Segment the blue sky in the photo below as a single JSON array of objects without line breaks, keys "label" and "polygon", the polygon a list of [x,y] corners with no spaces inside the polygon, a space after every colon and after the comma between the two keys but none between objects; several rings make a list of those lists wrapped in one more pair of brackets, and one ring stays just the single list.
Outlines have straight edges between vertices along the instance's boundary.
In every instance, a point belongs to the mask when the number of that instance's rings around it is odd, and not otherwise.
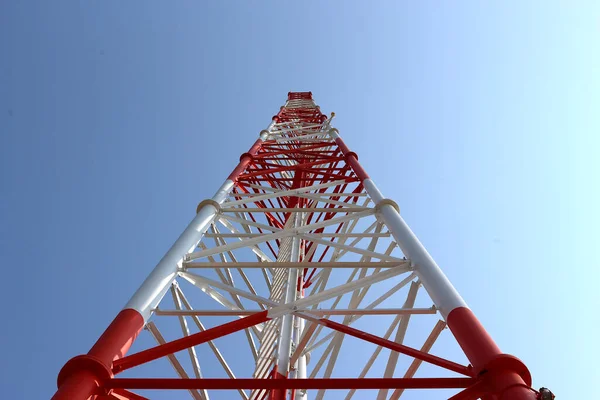
[{"label": "blue sky", "polygon": [[0,249],[4,278],[0,294],[4,310],[0,335],[4,357],[0,382],[7,399],[47,399],[54,390],[56,373],[67,359],[88,349],[192,217],[198,201],[212,195],[291,91],[312,91],[322,110],[337,112],[336,126],[381,190],[400,204],[403,215],[503,350],[523,359],[534,375],[534,387],[550,386],[559,398],[589,397],[589,383],[599,381],[597,332],[599,327],[597,228],[600,222],[597,154],[600,126],[597,108],[600,99],[599,6],[593,2],[543,2],[380,3],[286,3],[232,2],[208,5],[192,2],[2,2],[0,6]]}]

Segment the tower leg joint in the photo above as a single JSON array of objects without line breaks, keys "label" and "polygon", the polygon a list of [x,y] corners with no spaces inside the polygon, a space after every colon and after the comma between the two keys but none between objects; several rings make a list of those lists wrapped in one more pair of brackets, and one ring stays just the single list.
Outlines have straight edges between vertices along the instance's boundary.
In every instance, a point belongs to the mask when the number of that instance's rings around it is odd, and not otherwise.
[{"label": "tower leg joint", "polygon": [[477,372],[477,376],[484,389],[485,393],[493,394],[495,399],[502,400],[537,400],[536,392],[531,387],[532,382],[530,372],[521,360],[511,355],[505,354],[499,354],[490,360],[481,370]]},{"label": "tower leg joint", "polygon": [[357,153],[350,151],[344,155],[344,156],[346,160],[350,160],[352,158],[356,160],[358,160],[358,156]]},{"label": "tower leg joint", "polygon": [[212,199],[205,199],[199,203],[196,210],[197,215],[203,207],[207,205],[210,205],[214,207],[217,211],[217,213],[220,213],[221,208],[220,204],[216,201]]},{"label": "tower leg joint", "polygon": [[479,377],[484,377],[487,375],[492,376],[507,372],[511,372],[515,373],[521,377],[527,386],[531,386],[532,380],[530,372],[523,362],[518,358],[508,354],[500,354],[489,361],[478,373]]},{"label": "tower leg joint", "polygon": [[68,380],[72,379],[77,380],[81,379],[81,372],[86,373],[87,377],[92,376],[98,389],[96,394],[103,395],[109,395],[110,390],[102,389],[102,383],[114,377],[110,367],[106,365],[99,359],[93,356],[87,355],[79,355],[69,360],[62,368],[57,378],[57,387],[60,389]]},{"label": "tower leg joint", "polygon": [[380,212],[382,207],[385,205],[389,205],[393,207],[399,214],[400,212],[400,210],[398,204],[394,201],[390,199],[386,198],[385,198],[381,200],[376,204],[375,208],[377,212]]}]

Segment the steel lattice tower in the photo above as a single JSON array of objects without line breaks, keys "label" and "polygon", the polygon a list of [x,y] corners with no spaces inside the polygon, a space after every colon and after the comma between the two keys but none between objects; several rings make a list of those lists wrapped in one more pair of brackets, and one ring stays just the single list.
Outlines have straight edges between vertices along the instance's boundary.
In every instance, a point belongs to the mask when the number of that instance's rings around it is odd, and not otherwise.
[{"label": "steel lattice tower", "polygon": [[[215,194],[198,205],[196,216],[87,354],[70,359],[59,373],[56,400],[117,399],[146,399],[132,391],[144,389],[177,389],[197,400],[222,397],[221,389],[229,389],[227,398],[286,400],[317,400],[342,395],[349,399],[364,389],[377,389],[377,400],[397,399],[415,389],[455,389],[451,399],[530,400],[541,398],[531,387],[531,375],[520,359],[503,354],[399,214],[397,203],[384,197],[338,134],[331,121],[315,104],[310,92],[289,93],[287,101]],[[176,373],[176,378],[120,378],[118,374],[166,356]],[[429,353],[435,341],[447,326],[470,364],[466,366]],[[429,317],[434,327],[418,337],[419,346],[412,347],[405,343],[410,322]],[[366,344],[369,350],[351,354],[352,366],[359,368],[354,376],[334,377],[342,354]],[[126,356],[127,351],[144,327],[157,345]],[[219,374],[206,371],[205,358],[198,355],[204,345],[213,353],[223,378],[203,378]],[[236,360],[227,360],[219,343],[226,337],[236,337]],[[157,326],[163,323],[177,326],[178,338],[167,341]],[[438,366],[436,377],[414,377],[423,365]],[[379,372],[373,377],[372,367],[383,358]],[[419,307],[416,294],[420,295],[428,305]],[[372,333],[383,325],[385,333]],[[401,370],[399,360],[408,362]]]}]

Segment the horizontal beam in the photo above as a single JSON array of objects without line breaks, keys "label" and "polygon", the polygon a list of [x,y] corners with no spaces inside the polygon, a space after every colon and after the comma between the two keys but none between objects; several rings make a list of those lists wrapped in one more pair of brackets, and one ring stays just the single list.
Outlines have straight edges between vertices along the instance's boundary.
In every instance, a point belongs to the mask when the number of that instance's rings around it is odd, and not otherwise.
[{"label": "horizontal beam", "polygon": [[[277,144],[283,144],[300,142],[311,143],[322,143],[323,140],[331,140],[325,136],[327,134],[317,134],[319,135],[301,136],[295,137],[288,139],[276,139]],[[332,140],[330,143],[331,147],[335,144]]]},{"label": "horizontal beam", "polygon": [[206,269],[219,268],[270,268],[274,269],[287,268],[318,268],[322,269],[339,268],[385,268],[410,267],[410,261],[384,261],[380,262],[230,262],[226,263],[220,262],[187,262],[182,265],[189,269],[197,269],[202,268]]},{"label": "horizontal beam", "polygon": [[[323,193],[317,193],[309,192],[312,196],[325,197],[364,197],[369,195],[366,193],[359,193],[347,192],[335,193],[331,192]],[[234,193],[230,193],[230,197],[255,197],[265,195],[260,193]],[[287,196],[292,196],[295,194],[291,194]],[[227,202],[222,205],[228,205]]]},{"label": "horizontal beam", "polygon": [[[433,307],[429,308],[398,308],[376,309],[321,309],[312,310],[301,309],[295,311],[299,312],[308,312],[315,315],[403,315],[434,314],[438,311]],[[199,310],[190,311],[180,310],[165,310],[155,309],[154,314],[158,316],[245,316],[250,315],[264,310]]]},{"label": "horizontal beam", "polygon": [[[351,238],[373,238],[390,237],[392,233],[386,232],[381,233],[322,233],[316,234],[320,237]],[[217,237],[224,238],[230,238],[255,237],[264,235],[264,233],[225,233],[215,234],[213,233],[204,235],[205,238],[213,238]],[[311,209],[306,209],[309,211]]]},{"label": "horizontal beam", "polygon": [[[335,181],[304,187],[300,189],[295,189],[283,190],[275,188],[252,184],[246,184],[246,185],[257,189],[272,192],[267,194],[259,194],[251,199],[254,203],[260,200],[266,200],[273,197],[290,196],[301,193],[309,192],[316,190],[333,186],[337,186],[345,183],[345,180],[337,180]],[[236,201],[230,201],[223,204],[223,205],[228,207],[237,206],[248,202],[248,200],[240,200]]]},{"label": "horizontal beam", "polygon": [[173,390],[206,389],[220,389],[224,390],[241,389],[383,389],[456,389],[465,388],[477,382],[472,378],[365,378],[361,379],[353,378],[305,379],[258,379],[248,378],[226,379],[217,378],[191,379],[151,378],[113,378],[104,382],[104,389],[111,389],[123,388],[132,389],[169,389]]},{"label": "horizontal beam", "polygon": [[[275,135],[280,133],[295,132],[310,129],[317,128],[321,129],[323,128],[323,124],[312,124],[314,125],[301,126],[298,128],[288,128],[277,130],[271,130],[268,135]],[[325,134],[328,132],[323,132],[321,133]],[[282,125],[280,124],[275,124],[278,125]]]},{"label": "horizontal beam", "polygon": [[[269,310],[269,317],[274,318],[288,313],[292,310],[296,310],[313,306],[330,299],[334,297],[338,297],[355,290],[377,283],[408,271],[403,268],[393,268],[382,272],[375,273],[370,275],[317,293],[297,300],[293,302],[284,304],[278,307],[273,308]],[[298,312],[297,315],[309,320],[313,317],[302,312]],[[328,321],[330,320],[316,319],[317,322],[322,324],[322,321]]]},{"label": "horizontal beam", "polygon": [[254,208],[250,208],[226,207],[221,209],[222,212],[236,212],[257,213],[280,212],[320,212],[335,213],[358,212],[362,211],[371,210],[371,207],[354,207],[332,208],[280,208],[276,207],[260,208],[262,207]]},{"label": "horizontal beam", "polygon": [[[252,238],[229,244],[207,249],[201,251],[186,254],[184,258],[185,262],[245,247],[249,247],[272,240],[280,239],[296,235],[302,232],[309,232],[322,227],[333,225],[351,220],[357,219],[374,214],[374,209],[368,209],[368,210],[326,220],[308,225],[304,225],[294,230],[277,230],[276,232],[258,237]],[[238,222],[255,226],[262,225],[232,216],[222,214],[220,219],[222,224],[227,224],[224,220]],[[315,241],[323,241],[315,235],[312,235],[310,240]],[[326,241],[325,245],[334,245],[333,242]],[[375,254],[374,258],[382,259],[382,256]],[[397,261],[397,259],[390,257],[385,257],[393,259],[388,261]],[[274,228],[266,227],[271,230]]]}]

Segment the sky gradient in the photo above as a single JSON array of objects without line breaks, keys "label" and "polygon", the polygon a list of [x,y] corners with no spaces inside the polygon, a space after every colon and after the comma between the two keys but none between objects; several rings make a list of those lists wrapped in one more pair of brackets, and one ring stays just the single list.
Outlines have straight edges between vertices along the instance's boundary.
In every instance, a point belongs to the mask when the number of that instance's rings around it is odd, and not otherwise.
[{"label": "sky gradient", "polygon": [[0,337],[4,354],[0,382],[7,399],[44,399],[54,393],[57,371],[72,356],[86,352],[193,216],[198,201],[211,196],[284,102],[288,91],[311,91],[324,112],[336,111],[335,125],[383,193],[399,203],[402,214],[502,349],[521,358],[532,372],[535,387],[549,386],[560,400],[589,397],[589,383],[600,381],[598,333],[600,298],[598,293],[599,147],[600,56],[598,51],[600,8],[596,2],[474,2],[419,4],[385,2],[377,6],[361,2],[325,3],[230,2],[206,5],[193,2],[6,2],[0,2],[0,251],[4,275],[0,297],[5,309]]}]

